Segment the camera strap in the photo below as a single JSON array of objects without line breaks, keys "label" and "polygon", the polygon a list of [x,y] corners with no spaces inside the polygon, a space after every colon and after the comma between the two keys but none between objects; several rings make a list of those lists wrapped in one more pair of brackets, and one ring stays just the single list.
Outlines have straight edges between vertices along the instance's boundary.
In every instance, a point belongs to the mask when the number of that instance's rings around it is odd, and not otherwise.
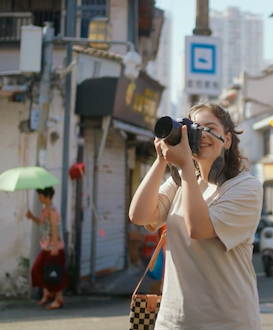
[{"label": "camera strap", "polygon": [[181,178],[179,173],[176,167],[173,165],[169,163],[168,164],[168,165],[172,178],[178,187],[182,186],[181,185]]},{"label": "camera strap", "polygon": [[[225,174],[226,166],[223,166],[224,162],[224,156],[225,150],[223,147],[221,153],[216,159],[213,163],[211,167],[211,169],[208,176],[208,182],[215,185],[220,186],[224,183],[227,179]],[[176,184],[177,186],[181,186],[181,178],[177,169],[173,164],[168,163],[168,165],[172,178]]]},{"label": "camera strap", "polygon": [[221,153],[216,159],[213,163],[211,167],[211,169],[208,176],[208,182],[214,184],[218,186],[221,186],[227,179],[225,174],[225,170],[226,168],[224,165],[224,156],[225,150],[223,147]]}]

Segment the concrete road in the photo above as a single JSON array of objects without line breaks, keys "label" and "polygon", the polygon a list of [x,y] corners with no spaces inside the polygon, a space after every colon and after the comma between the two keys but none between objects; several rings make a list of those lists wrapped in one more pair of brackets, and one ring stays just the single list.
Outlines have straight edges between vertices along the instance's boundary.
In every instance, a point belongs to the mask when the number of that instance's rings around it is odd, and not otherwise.
[{"label": "concrete road", "polygon": [[261,256],[258,252],[253,255],[253,263],[256,273],[258,286],[260,306],[261,315],[263,330],[273,330],[273,277],[270,278],[266,277],[263,271],[263,268]]},{"label": "concrete road", "polygon": [[36,307],[37,301],[22,302],[17,301],[1,307],[0,302],[0,330],[6,330],[10,329],[17,330],[64,330],[82,330],[86,329],[99,330],[117,330],[128,329],[129,302],[130,298],[93,297],[66,297],[66,303],[65,308],[53,311],[48,311],[43,307]]},{"label": "concrete road", "polygon": [[[91,329],[94,330],[128,330],[129,309],[130,297],[119,298],[121,297],[78,297],[66,297],[66,304],[64,309],[53,311],[46,311],[44,307],[36,307],[37,301],[20,301],[0,302],[0,330],[10,330],[8,329],[19,330],[79,330]],[[260,301],[260,306],[263,330],[273,330],[273,278],[269,278],[265,277],[262,267],[261,258],[259,254],[255,254],[253,260],[257,276]]]},{"label": "concrete road", "polygon": [[[67,298],[65,308],[61,310],[51,311],[46,311],[44,308],[36,307],[34,301],[28,302],[23,304],[17,301],[7,308],[0,308],[0,330],[82,330],[88,329],[97,330],[128,330],[129,298],[105,298],[99,297],[71,299]],[[273,330],[273,303],[263,303],[261,306],[261,314],[263,330]]]}]

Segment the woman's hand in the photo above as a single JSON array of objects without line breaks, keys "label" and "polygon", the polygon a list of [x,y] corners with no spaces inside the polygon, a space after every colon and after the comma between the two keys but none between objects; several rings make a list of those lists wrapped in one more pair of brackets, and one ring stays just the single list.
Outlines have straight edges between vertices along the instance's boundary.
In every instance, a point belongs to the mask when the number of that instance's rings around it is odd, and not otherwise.
[{"label": "woman's hand", "polygon": [[40,224],[40,219],[35,217],[33,213],[29,210],[28,210],[25,215],[26,215],[27,218],[32,220],[32,221],[38,225]]},{"label": "woman's hand", "polygon": [[59,252],[58,248],[53,246],[51,252],[51,256],[57,256]]},{"label": "woman's hand", "polygon": [[174,146],[169,145],[163,141],[160,142],[160,143],[162,150],[163,157],[170,163],[183,169],[183,167],[189,164],[189,163],[193,164],[192,157],[192,153],[189,144],[187,129],[187,125],[184,125],[181,129],[181,139],[180,143]]},{"label": "woman's hand", "polygon": [[157,154],[157,158],[160,160],[165,160],[164,157],[163,152],[162,154],[162,149],[161,145],[162,141],[161,139],[155,138],[154,143],[155,149]]},{"label": "woman's hand", "polygon": [[33,214],[30,210],[28,210],[25,215],[27,215],[25,216],[29,219],[31,219],[35,218]]}]

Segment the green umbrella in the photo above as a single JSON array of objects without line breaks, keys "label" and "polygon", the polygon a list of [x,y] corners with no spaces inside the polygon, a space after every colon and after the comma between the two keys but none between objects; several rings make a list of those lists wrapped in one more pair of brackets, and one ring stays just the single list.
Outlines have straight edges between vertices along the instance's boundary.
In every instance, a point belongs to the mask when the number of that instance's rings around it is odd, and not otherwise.
[{"label": "green umbrella", "polygon": [[[59,185],[60,184],[59,180],[45,169],[41,167],[18,167],[20,168],[15,168],[7,170],[0,175],[0,190],[7,192],[12,192],[20,190],[39,189],[43,189],[47,187]],[[27,199],[28,201],[28,194]]]},{"label": "green umbrella", "polygon": [[15,168],[7,170],[0,175],[0,190],[8,192],[12,192],[20,190],[37,189],[43,189],[47,187],[58,185],[60,184],[59,180],[45,169],[41,167],[18,167],[20,168]]}]

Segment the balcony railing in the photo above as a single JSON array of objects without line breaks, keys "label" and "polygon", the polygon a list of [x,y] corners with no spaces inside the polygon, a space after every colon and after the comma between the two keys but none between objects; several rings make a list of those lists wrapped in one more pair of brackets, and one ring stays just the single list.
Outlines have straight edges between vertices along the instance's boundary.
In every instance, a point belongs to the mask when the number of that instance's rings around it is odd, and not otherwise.
[{"label": "balcony railing", "polygon": [[[14,12],[13,9],[8,6],[7,7],[8,1],[0,0],[0,42],[16,42],[20,41],[21,31],[21,26],[32,24],[38,26],[44,26],[45,21],[50,21],[54,23],[55,35],[61,34],[65,36],[66,18],[65,10],[58,9],[58,6],[50,10],[46,9],[37,10],[37,8],[25,7],[23,12]],[[89,20],[98,16],[107,17],[108,0],[82,0],[81,10],[75,11],[75,25],[79,26],[74,31],[78,30],[81,37],[87,37],[88,33]]]},{"label": "balcony railing", "polygon": [[10,12],[8,13],[0,13],[0,42],[11,42],[18,41],[20,40],[21,32],[21,27],[24,25],[28,25],[33,23],[33,18],[32,13],[28,12],[18,12],[20,13],[14,12]]},{"label": "balcony railing", "polygon": [[82,0],[82,10],[80,15],[81,19],[81,37],[86,38],[88,37],[88,28],[90,19],[91,19],[98,16],[103,17],[107,17],[107,7],[108,1],[106,0]]},{"label": "balcony railing", "polygon": [[21,33],[21,26],[33,24],[37,26],[44,26],[45,21],[50,21],[54,23],[55,31],[56,35],[62,32],[61,29],[61,15],[59,11],[35,11],[31,12],[12,12],[0,13],[0,42],[16,42],[20,41]]}]

